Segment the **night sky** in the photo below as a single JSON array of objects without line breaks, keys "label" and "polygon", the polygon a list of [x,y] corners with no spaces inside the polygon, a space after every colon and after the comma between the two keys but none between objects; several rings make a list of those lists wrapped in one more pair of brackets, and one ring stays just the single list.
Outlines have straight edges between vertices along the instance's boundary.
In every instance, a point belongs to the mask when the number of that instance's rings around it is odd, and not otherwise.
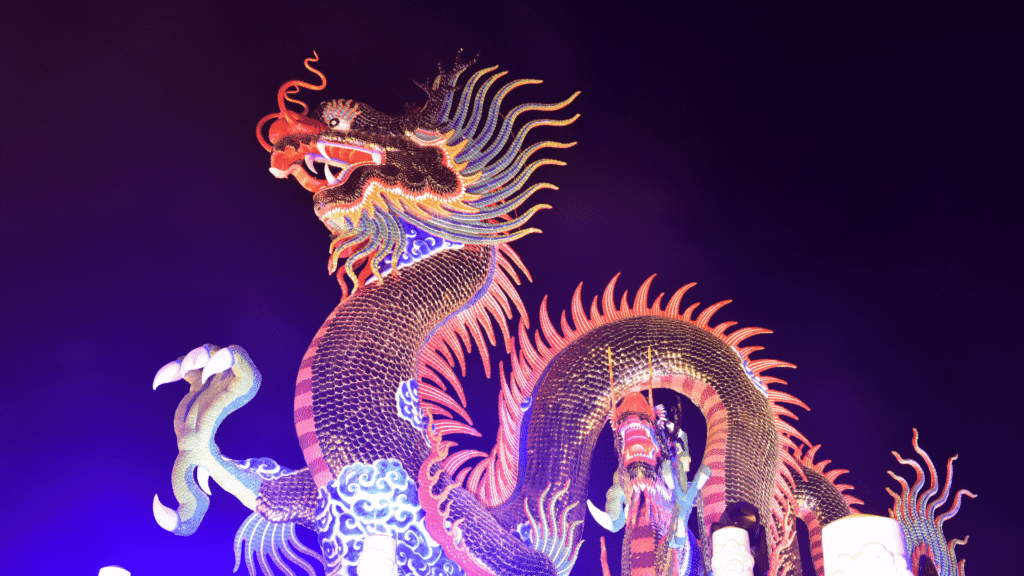
[{"label": "night sky", "polygon": [[[150,386],[156,369],[203,343],[243,345],[264,376],[258,397],[225,421],[217,437],[224,454],[237,458],[268,456],[293,469],[304,465],[291,418],[295,375],[307,345],[341,294],[326,270],[329,235],[313,214],[309,195],[292,180],[276,180],[253,133],[257,119],[276,110],[276,88],[289,79],[311,80],[301,63],[317,49],[329,88],[305,99],[355,98],[390,114],[423,100],[412,80],[428,78],[461,47],[510,72],[508,78],[540,78],[546,83],[513,91],[507,102],[556,102],[581,89],[578,101],[554,117],[583,116],[571,127],[538,129],[535,137],[580,142],[574,149],[549,152],[569,166],[542,168],[534,178],[559,186],[534,198],[554,206],[531,221],[545,232],[514,243],[535,280],[520,291],[533,315],[545,293],[554,314],[566,308],[579,281],[588,301],[617,273],[630,295],[653,272],[655,295],[697,280],[685,302],[735,300],[714,318],[775,331],[748,342],[767,348],[755,356],[793,362],[798,370],[774,370],[811,409],[796,425],[839,468],[868,513],[888,514],[889,469],[911,475],[889,452],[911,453],[912,427],[938,465],[958,453],[954,486],[978,492],[946,526],[947,537],[972,536],[958,551],[971,575],[1011,573],[1021,565],[1020,478],[1020,233],[1024,20],[1008,8],[846,4],[776,8],[720,3],[685,3],[668,10],[640,3],[610,6],[389,3],[168,3],[164,6],[23,3],[5,9],[0,35],[3,102],[1,243],[6,274],[0,330],[4,373],[0,426],[6,450],[0,502],[4,573],[94,574],[104,565],[119,564],[135,574],[228,574],[233,564],[231,541],[248,510],[216,485],[207,519],[187,540],[164,532],[151,517],[152,494],[173,507],[170,473],[177,452],[171,417],[186,385]],[[484,380],[477,361],[468,378],[471,413],[491,446],[497,382]],[[575,574],[592,574],[597,565],[600,528],[589,521]],[[611,464],[594,470],[590,496],[600,505],[611,478]]]}]

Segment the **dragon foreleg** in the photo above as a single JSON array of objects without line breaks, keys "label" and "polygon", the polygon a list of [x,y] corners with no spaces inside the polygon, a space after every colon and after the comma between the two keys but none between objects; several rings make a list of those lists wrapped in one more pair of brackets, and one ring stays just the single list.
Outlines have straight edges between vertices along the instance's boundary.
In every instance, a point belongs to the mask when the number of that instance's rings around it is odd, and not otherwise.
[{"label": "dragon foreleg", "polygon": [[[313,569],[289,547],[315,557],[315,553],[301,545],[294,535],[295,522],[311,527],[304,517],[311,515],[311,500],[294,497],[303,493],[303,478],[310,476],[306,470],[293,472],[266,458],[237,461],[223,456],[214,438],[220,425],[227,416],[250,401],[259,389],[261,376],[244,350],[236,345],[223,348],[205,344],[161,368],[154,379],[153,387],[183,379],[191,386],[189,390],[175,411],[174,426],[179,452],[172,470],[172,486],[179,506],[175,510],[165,506],[154,495],[153,510],[157,522],[161,527],[178,535],[186,536],[195,533],[210,505],[210,478],[254,512],[239,530],[235,540],[236,563],[244,545],[247,565],[252,573],[254,556],[268,574],[267,554],[280,567],[290,573],[281,558],[281,553],[313,575]],[[291,511],[280,505],[281,494],[286,494],[292,501]]]},{"label": "dragon foreleg", "polygon": [[222,455],[214,440],[215,433],[226,416],[251,400],[259,389],[261,376],[240,347],[221,348],[205,344],[159,370],[154,380],[154,389],[162,384],[184,379],[191,387],[176,409],[174,423],[179,452],[172,471],[172,484],[179,503],[177,511],[162,506],[155,496],[154,511],[157,521],[162,527],[179,535],[188,535],[194,533],[209,506],[207,478],[212,478],[223,488],[234,495],[249,509],[254,510],[261,479],[253,472],[239,469],[234,462]]}]

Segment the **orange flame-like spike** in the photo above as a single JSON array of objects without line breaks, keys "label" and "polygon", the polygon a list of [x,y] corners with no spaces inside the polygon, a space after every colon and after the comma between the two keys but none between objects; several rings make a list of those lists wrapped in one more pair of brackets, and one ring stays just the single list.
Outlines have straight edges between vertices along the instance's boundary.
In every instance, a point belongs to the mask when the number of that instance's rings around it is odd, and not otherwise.
[{"label": "orange flame-like spike", "polygon": [[660,304],[663,297],[664,297],[664,293],[660,293],[655,299],[651,306],[648,310],[654,313],[658,313],[662,311]]},{"label": "orange flame-like spike", "polygon": [[435,354],[428,353],[423,356],[424,364],[434,370],[444,378],[455,390],[463,407],[466,403],[465,396],[458,378],[451,367]]},{"label": "orange flame-like spike", "polygon": [[666,307],[666,312],[673,314],[678,314],[681,306],[682,299],[686,292],[697,284],[695,283],[690,283],[680,288],[674,293]]},{"label": "orange flame-like spike", "polygon": [[582,283],[580,283],[577,288],[572,300],[571,307],[572,320],[577,333],[589,331],[593,326],[590,320],[587,316],[583,308],[581,297]]},{"label": "orange flame-like spike", "polygon": [[773,331],[762,328],[756,327],[740,328],[725,337],[726,344],[733,346],[738,346],[740,342],[752,336],[762,334],[769,334]]},{"label": "orange flame-like spike", "polygon": [[454,434],[463,434],[480,437],[481,435],[476,429],[464,423],[454,420],[439,420],[434,423],[439,434],[443,436]]},{"label": "orange flame-like spike", "polygon": [[[482,300],[479,304],[482,308],[479,310],[479,314],[470,315],[465,321],[469,324],[474,324],[483,331],[482,333],[487,336],[487,342],[492,346],[496,346],[496,340],[491,317],[486,314],[490,312],[492,316],[496,316],[500,317],[500,313],[493,308],[488,308],[488,302]],[[484,346],[480,345],[480,354],[484,354]]]},{"label": "orange flame-like spike", "polygon": [[759,374],[764,371],[773,368],[783,367],[788,368],[796,368],[796,366],[790,363],[782,361],[770,359],[762,359],[750,362],[749,367],[755,374]]},{"label": "orange flame-like spike", "polygon": [[726,330],[731,327],[737,324],[737,322],[731,321],[726,321],[728,322],[723,322],[716,326],[712,330],[712,334],[717,337],[722,338]]},{"label": "orange flame-like spike", "polygon": [[533,368],[539,367],[543,361],[541,356],[530,341],[525,328],[521,323],[520,327],[519,338],[521,353],[527,365]]},{"label": "orange flame-like spike", "polygon": [[465,324],[476,343],[479,353],[485,366],[485,372],[489,372],[489,355],[487,347],[485,346],[484,337],[477,322],[471,321]]},{"label": "orange flame-like spike", "polygon": [[441,356],[447,363],[450,367],[454,368],[455,364],[455,361],[450,351],[447,346],[438,346],[431,351],[436,354]]},{"label": "orange flame-like spike", "polygon": [[[508,259],[521,271],[529,282],[532,282],[532,277],[529,272],[529,271],[515,251],[506,244],[499,244],[498,249],[505,254]],[[515,278],[517,284],[519,284],[518,278]]]},{"label": "orange flame-like spike", "polygon": [[597,297],[595,296],[591,303],[590,308],[590,320],[593,322],[598,322],[602,318],[611,317],[609,316],[603,316],[599,310]]},{"label": "orange flame-like spike", "polygon": [[709,322],[713,314],[726,305],[732,302],[732,300],[723,300],[712,305],[705,309],[698,317],[695,322],[696,325],[703,328],[707,328],[709,326]]},{"label": "orange flame-like spike", "polygon": [[456,335],[449,330],[445,335],[443,342],[451,351],[459,365],[462,377],[466,377],[467,366],[463,349]]},{"label": "orange flame-like spike", "polygon": [[634,299],[633,308],[634,311],[645,311],[647,308],[647,303],[650,286],[657,274],[651,274],[643,283],[636,294]]},{"label": "orange flame-like spike", "polygon": [[453,415],[448,411],[437,405],[421,399],[421,406],[427,414],[427,415],[435,418],[439,416],[445,418],[452,419]]},{"label": "orange flame-like spike", "polygon": [[552,323],[548,312],[547,303],[547,295],[542,300],[539,313],[541,325],[541,330],[546,340],[552,347],[559,348],[564,347],[564,340],[557,331]]},{"label": "orange flame-like spike", "polygon": [[620,305],[619,309],[614,312],[613,317],[615,319],[619,319],[624,317],[630,312],[630,308],[628,302],[628,290],[622,294]]},{"label": "orange flame-like spike", "polygon": [[741,357],[745,360],[749,360],[749,356],[753,353],[765,349],[761,346],[748,346],[750,347],[739,348],[738,351]]},{"label": "orange flame-like spike", "polygon": [[461,406],[450,396],[433,386],[425,385],[420,385],[419,390],[421,400],[429,401],[449,409],[471,424],[472,420],[466,410]]},{"label": "orange flame-like spike", "polygon": [[441,464],[449,474],[455,475],[466,462],[474,458],[481,457],[486,457],[487,453],[476,450],[464,449],[449,455]]},{"label": "orange flame-like spike", "polygon": [[[799,406],[810,413],[811,409],[796,397],[772,388],[768,388],[768,400],[771,400],[775,404],[791,404],[795,406]],[[810,454],[812,454],[817,448],[816,446]]]},{"label": "orange flame-like spike", "polygon": [[611,280],[606,287],[602,295],[602,316],[610,316],[615,311],[614,292],[615,285],[621,273],[617,273]]}]

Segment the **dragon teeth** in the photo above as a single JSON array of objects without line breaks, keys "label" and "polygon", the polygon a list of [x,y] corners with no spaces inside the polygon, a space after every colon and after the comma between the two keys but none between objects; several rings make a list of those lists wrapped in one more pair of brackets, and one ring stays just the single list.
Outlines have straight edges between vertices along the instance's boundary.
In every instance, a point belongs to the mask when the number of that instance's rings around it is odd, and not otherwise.
[{"label": "dragon teeth", "polygon": [[330,164],[333,160],[327,153],[325,144],[322,140],[317,143],[317,149],[323,158],[324,165],[324,169],[328,183],[332,185],[339,184],[339,181],[330,170]]},{"label": "dragon teeth", "polygon": [[324,165],[324,169],[328,183],[334,185],[338,184],[339,180],[334,176],[330,169],[329,164],[325,163]]}]

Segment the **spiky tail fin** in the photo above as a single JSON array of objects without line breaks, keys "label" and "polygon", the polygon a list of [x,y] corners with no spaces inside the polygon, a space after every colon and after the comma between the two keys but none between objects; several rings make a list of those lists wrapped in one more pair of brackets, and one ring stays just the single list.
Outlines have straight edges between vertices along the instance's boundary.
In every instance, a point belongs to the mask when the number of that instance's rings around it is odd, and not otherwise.
[{"label": "spiky tail fin", "polygon": [[[943,523],[958,512],[963,496],[975,498],[975,494],[963,489],[956,492],[953,505],[946,512],[938,514],[937,508],[947,502],[951,489],[955,455],[948,460],[946,480],[940,494],[938,486],[939,477],[931,458],[918,444],[918,431],[913,429],[913,447],[928,468],[930,483],[928,488],[924,491],[925,472],[916,460],[903,458],[893,450],[893,454],[901,464],[912,466],[918,475],[912,486],[903,478],[889,470],[890,475],[901,484],[902,490],[900,495],[887,488],[888,493],[894,498],[894,507],[889,511],[891,517],[901,523],[905,533],[907,548],[911,553],[912,569],[920,576],[921,564],[924,557],[928,557],[939,576],[964,576],[964,559],[957,563],[954,547],[967,542],[967,538],[946,541],[942,529]],[[933,500],[937,493],[939,498]]]}]

